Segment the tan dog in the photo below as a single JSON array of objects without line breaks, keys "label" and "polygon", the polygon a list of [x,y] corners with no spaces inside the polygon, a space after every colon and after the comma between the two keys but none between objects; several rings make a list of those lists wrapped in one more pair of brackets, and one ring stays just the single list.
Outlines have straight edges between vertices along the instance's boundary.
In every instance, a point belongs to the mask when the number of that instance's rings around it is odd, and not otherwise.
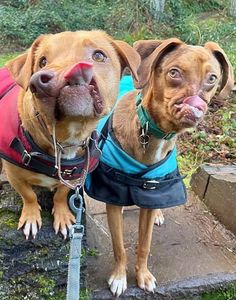
[{"label": "tan dog", "polygon": [[[140,125],[141,121],[137,114],[138,108],[136,101],[139,91],[134,91],[126,94],[116,107],[113,115],[112,124],[113,133],[121,148],[135,160],[145,165],[149,166],[161,161],[172,152],[176,142],[176,135],[187,128],[194,127],[203,117],[207,109],[207,105],[216,92],[220,82],[220,96],[225,97],[233,87],[233,69],[224,52],[218,45],[212,42],[206,43],[204,47],[188,45],[177,39],[171,39],[163,41],[151,40],[136,42],[134,46],[141,57],[141,64],[138,71],[139,79],[135,86],[141,90],[141,104],[144,110],[148,113],[155,125],[164,133],[163,138],[157,138],[149,131],[149,127],[145,129]],[[122,206],[121,202],[117,204],[108,199],[103,199],[107,204],[107,214],[109,227],[111,232],[115,262],[114,268],[108,282],[112,293],[118,297],[127,287],[126,273],[127,261],[123,238],[123,227]],[[162,215],[160,210],[145,208],[140,208],[139,227],[139,237],[137,250],[136,273],[136,278],[138,286],[146,291],[153,292],[156,286],[156,279],[150,272],[147,265],[155,217],[159,212],[159,219]],[[145,182],[142,189],[154,191],[155,187],[161,182],[157,179]],[[126,183],[121,172],[117,170],[114,180],[122,182],[122,193],[126,187]],[[126,181],[131,180],[131,190],[138,178],[129,174]],[[106,172],[112,176],[111,169],[107,168]],[[172,199],[177,196],[174,189]],[[140,195],[134,192],[134,199]],[[159,201],[156,193],[155,202]],[[171,134],[169,140],[167,134]],[[157,203],[156,208],[160,208]],[[105,155],[102,161],[104,163]]]},{"label": "tan dog", "polygon": [[[140,59],[136,51],[126,43],[121,41],[116,41],[102,31],[79,31],[77,32],[65,32],[53,35],[46,35],[40,36],[26,53],[7,63],[7,67],[14,79],[21,88],[18,99],[18,111],[23,129],[29,133],[35,143],[48,155],[54,156],[55,150],[50,138],[54,129],[57,141],[63,149],[62,159],[67,160],[75,159],[76,155],[82,156],[84,152],[83,148],[79,147],[91,134],[100,118],[110,112],[117,98],[119,81],[124,67],[129,67],[136,78],[136,72]],[[57,178],[52,178],[26,169],[27,163],[21,168],[3,159],[3,165],[10,183],[21,196],[23,200],[23,207],[19,222],[18,228],[24,227],[23,231],[27,239],[31,233],[34,238],[42,224],[39,205],[32,186],[36,185],[52,189],[57,188],[53,200],[54,228],[56,232],[60,231],[66,238],[68,229],[75,220],[67,205],[67,196],[69,188],[61,184]]]}]

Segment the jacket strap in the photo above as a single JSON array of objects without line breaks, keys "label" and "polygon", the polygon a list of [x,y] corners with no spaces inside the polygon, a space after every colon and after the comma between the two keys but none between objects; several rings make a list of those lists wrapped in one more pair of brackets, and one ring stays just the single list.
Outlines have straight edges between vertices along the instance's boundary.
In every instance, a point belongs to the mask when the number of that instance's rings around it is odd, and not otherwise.
[{"label": "jacket strap", "polygon": [[155,179],[137,178],[133,178],[124,173],[116,173],[116,177],[115,175],[116,180],[121,182],[124,184],[131,186],[138,186],[143,188],[144,189],[154,190],[157,189],[161,188],[163,185],[167,185],[171,183],[177,182],[183,179],[186,176],[176,176],[170,179]]}]

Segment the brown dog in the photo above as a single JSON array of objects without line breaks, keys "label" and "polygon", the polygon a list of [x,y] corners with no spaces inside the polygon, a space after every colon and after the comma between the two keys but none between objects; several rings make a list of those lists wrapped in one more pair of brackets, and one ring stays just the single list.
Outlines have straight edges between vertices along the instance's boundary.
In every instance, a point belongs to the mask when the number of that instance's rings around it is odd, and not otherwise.
[{"label": "brown dog", "polygon": [[[133,74],[137,79],[136,70],[140,62],[140,58],[136,51],[125,42],[114,40],[103,31],[79,31],[77,32],[65,32],[52,35],[46,35],[40,36],[26,53],[7,63],[7,67],[17,84],[21,87],[18,98],[18,110],[22,129],[30,135],[36,145],[42,150],[42,154],[49,155],[54,159],[55,148],[50,137],[54,134],[58,143],[63,150],[61,158],[68,162],[78,156],[83,156],[84,150],[80,147],[91,134],[100,118],[110,112],[117,97],[119,81],[124,67],[128,66]],[[2,161],[8,180],[23,199],[23,207],[19,222],[18,228],[24,227],[23,231],[27,239],[31,233],[34,238],[42,224],[39,206],[36,195],[32,188],[34,184],[56,190],[53,201],[54,227],[56,234],[59,230],[66,238],[68,229],[75,220],[67,205],[67,196],[69,188],[63,185],[53,173],[49,178],[42,172],[41,174],[27,169],[28,163],[33,157],[24,152],[24,164],[22,169],[6,160]],[[68,176],[72,173],[64,173]]]},{"label": "brown dog", "polygon": [[[110,133],[109,145],[103,147],[106,151],[112,142],[120,147],[128,155],[136,160],[136,164],[141,164],[149,167],[158,162],[163,165],[166,157],[172,155],[176,140],[176,135],[187,128],[194,127],[203,117],[207,109],[207,105],[216,92],[220,83],[220,96],[225,97],[233,87],[233,69],[224,52],[216,43],[210,42],[206,43],[204,47],[188,45],[177,39],[169,39],[164,41],[151,40],[136,42],[134,46],[141,57],[141,64],[138,71],[139,79],[136,83],[136,87],[143,90],[130,92],[124,96],[115,109],[112,120],[112,129]],[[127,286],[126,274],[127,262],[123,239],[123,227],[122,206],[130,204],[130,196],[135,204],[140,203],[139,236],[137,251],[136,272],[136,278],[138,286],[146,291],[153,292],[156,286],[156,279],[150,272],[147,265],[155,216],[159,213],[159,219],[162,215],[158,208],[173,206],[172,202],[178,197],[180,192],[184,195],[181,185],[176,185],[179,181],[179,177],[154,178],[146,181],[135,173],[124,175],[121,168],[114,170],[109,163],[109,157],[104,155],[101,160],[103,164],[94,171],[103,170],[104,173],[98,174],[100,187],[102,183],[101,178],[105,178],[101,192],[105,195],[107,189],[106,182],[114,175],[114,186],[112,194],[113,199],[117,197],[118,203],[111,199],[103,199],[98,195],[97,199],[106,202],[108,222],[111,233],[115,260],[114,268],[108,282],[112,293],[117,296],[124,292]],[[140,109],[148,114],[151,119],[143,125],[139,114]],[[162,136],[158,138],[151,130],[154,126]],[[172,186],[163,188],[166,181],[171,181]],[[144,191],[148,193],[146,203],[144,203],[145,196]],[[167,198],[165,205],[163,207],[163,198]],[[163,194],[158,194],[158,189],[163,190]],[[104,162],[111,168],[104,168]],[[120,196],[118,182],[121,183]],[[173,194],[169,195],[169,190],[173,189]],[[149,200],[154,200],[155,204],[150,203]],[[141,97],[137,95],[141,92]],[[123,191],[127,189],[127,194]],[[178,189],[173,188],[175,185]],[[124,156],[124,152],[120,153]]]}]

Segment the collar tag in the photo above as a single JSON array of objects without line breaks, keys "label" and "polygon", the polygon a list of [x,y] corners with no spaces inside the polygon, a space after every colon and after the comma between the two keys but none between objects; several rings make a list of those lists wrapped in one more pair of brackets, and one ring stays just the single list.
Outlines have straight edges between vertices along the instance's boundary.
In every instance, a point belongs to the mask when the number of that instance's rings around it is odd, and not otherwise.
[{"label": "collar tag", "polygon": [[149,126],[148,122],[146,122],[145,127],[146,128],[142,128],[141,133],[139,137],[139,141],[143,148],[144,154],[149,143],[150,137],[147,133],[148,133],[148,124]]}]

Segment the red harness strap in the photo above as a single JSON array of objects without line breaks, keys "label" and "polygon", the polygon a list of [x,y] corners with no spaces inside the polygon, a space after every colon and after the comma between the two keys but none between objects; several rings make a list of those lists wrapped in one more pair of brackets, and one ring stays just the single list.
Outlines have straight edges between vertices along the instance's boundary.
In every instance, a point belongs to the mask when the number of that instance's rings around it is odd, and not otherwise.
[{"label": "red harness strap", "polygon": [[2,157],[12,162],[21,163],[21,156],[15,151],[10,147],[12,140],[16,137],[20,138],[24,144],[27,149],[29,149],[29,144],[25,141],[20,125],[20,121],[17,106],[17,100],[20,88],[13,80],[10,76],[9,72],[5,69],[0,69],[0,104],[0,152]]},{"label": "red harness strap", "polygon": [[[23,130],[18,112],[17,102],[20,88],[11,77],[7,69],[5,68],[0,69],[0,157],[18,166],[40,173],[42,173],[53,178],[57,178],[57,170],[55,167],[55,158],[46,153],[36,145],[28,133]],[[61,166],[63,176],[66,180],[70,180],[79,178],[84,167],[85,161],[85,157],[77,157],[70,160],[63,159]],[[89,167],[89,172],[93,171],[97,166],[99,161],[100,153],[97,147],[97,138],[93,132],[89,145],[90,156]]]}]

